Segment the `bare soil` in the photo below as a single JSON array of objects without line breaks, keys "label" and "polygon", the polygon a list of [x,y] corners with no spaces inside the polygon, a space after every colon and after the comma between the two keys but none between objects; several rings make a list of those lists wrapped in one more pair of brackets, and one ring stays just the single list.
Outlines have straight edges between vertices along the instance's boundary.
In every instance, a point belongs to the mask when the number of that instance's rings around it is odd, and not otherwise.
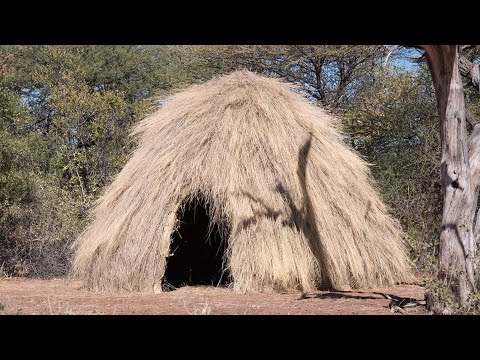
[{"label": "bare soil", "polygon": [[[374,290],[370,289],[350,291],[337,291],[329,292],[321,291],[305,294],[296,293],[282,294],[237,294],[226,288],[200,287],[183,287],[176,290],[159,294],[147,293],[95,293],[84,290],[80,281],[63,279],[41,280],[15,278],[0,280],[0,314],[65,314],[69,315],[86,314],[197,314],[201,315],[234,314],[342,314],[394,315],[389,307],[390,300],[381,294],[387,294],[424,300],[424,289],[417,285],[399,285],[394,287]],[[407,309],[408,314],[427,314],[423,305]]]}]

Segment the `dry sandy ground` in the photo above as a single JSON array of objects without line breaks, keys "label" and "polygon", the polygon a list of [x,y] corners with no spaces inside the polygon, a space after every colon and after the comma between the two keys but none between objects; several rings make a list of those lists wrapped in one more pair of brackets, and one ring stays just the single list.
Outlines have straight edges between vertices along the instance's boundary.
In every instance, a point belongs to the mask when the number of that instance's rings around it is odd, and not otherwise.
[{"label": "dry sandy ground", "polygon": [[[282,294],[236,294],[225,288],[201,287],[184,287],[174,291],[158,294],[146,293],[124,294],[93,293],[82,289],[82,282],[63,279],[43,280],[21,279],[0,279],[0,310],[0,314],[163,314],[298,314],[378,314],[385,315],[392,314],[389,308],[389,300],[379,293],[424,300],[424,289],[417,285],[401,285],[390,288],[374,290],[370,289],[347,292],[321,292],[309,293],[301,299],[300,293]],[[408,314],[426,314],[423,306],[408,309]]]}]

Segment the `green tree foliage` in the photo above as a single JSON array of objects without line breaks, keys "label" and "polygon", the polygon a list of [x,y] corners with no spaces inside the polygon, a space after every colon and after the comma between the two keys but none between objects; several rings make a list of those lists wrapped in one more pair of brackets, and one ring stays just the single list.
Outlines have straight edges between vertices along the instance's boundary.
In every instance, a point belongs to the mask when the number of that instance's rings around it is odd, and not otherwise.
[{"label": "green tree foliage", "polygon": [[436,106],[431,80],[426,69],[421,67],[416,74],[389,68],[375,71],[370,81],[363,84],[355,100],[350,102],[344,113],[344,128],[353,146],[372,163],[372,171],[379,185],[385,200],[390,206],[395,215],[401,222],[409,237],[412,257],[421,268],[433,269],[433,263],[439,236],[439,227],[442,211],[441,186],[439,172],[440,144]]},{"label": "green tree foliage", "polygon": [[3,253],[0,253],[0,263],[6,273],[24,275],[58,275],[66,272],[68,267],[68,245],[82,229],[88,210],[100,191],[123,166],[132,144],[128,137],[128,132],[133,122],[147,114],[151,107],[150,99],[155,89],[162,89],[163,84],[156,71],[153,50],[138,46],[16,46],[1,48],[4,56],[0,98],[1,110],[0,137],[2,144],[0,174],[2,207],[0,229]]},{"label": "green tree foliage", "polygon": [[1,52],[0,58],[0,167],[0,273],[14,272],[24,276],[25,270],[18,258],[18,251],[26,241],[25,236],[30,227],[30,220],[35,214],[31,206],[34,201],[34,182],[32,178],[32,169],[35,162],[32,153],[41,149],[41,144],[35,135],[25,131],[27,115],[26,110],[20,106],[18,96],[14,93],[8,91],[5,84],[11,79],[13,71],[9,63],[13,55],[7,52]]},{"label": "green tree foliage", "polygon": [[354,97],[359,87],[369,76],[370,71],[384,54],[384,46],[358,46],[332,45],[310,46],[305,45],[291,46],[257,46],[253,45],[245,46],[221,45],[223,46],[192,46],[174,47],[169,50],[176,54],[176,59],[181,59],[182,69],[180,73],[187,82],[203,81],[215,75],[226,73],[242,68],[285,79],[285,80],[303,85],[308,96],[326,106],[333,108],[339,107],[349,102]]}]

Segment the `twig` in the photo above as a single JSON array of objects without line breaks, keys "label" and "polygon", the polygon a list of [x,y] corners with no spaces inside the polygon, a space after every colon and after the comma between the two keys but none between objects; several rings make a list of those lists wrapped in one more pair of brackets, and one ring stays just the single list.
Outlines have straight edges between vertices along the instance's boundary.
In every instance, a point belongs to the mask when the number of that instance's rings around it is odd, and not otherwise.
[{"label": "twig", "polygon": [[402,314],[406,314],[406,311],[401,308],[401,307],[394,305],[395,306],[391,306],[390,309],[391,312],[394,313],[398,312]]},{"label": "twig", "polygon": [[420,306],[426,306],[426,301],[419,300],[412,298],[405,298],[392,295],[384,293],[375,292],[375,294],[381,295],[390,301],[389,306],[391,312],[393,313],[398,312],[402,314],[406,314],[405,308]]},{"label": "twig", "polygon": [[387,54],[385,59],[384,64],[383,66],[386,67],[390,57],[395,50],[399,47],[399,45],[396,45],[392,46],[392,47]]}]

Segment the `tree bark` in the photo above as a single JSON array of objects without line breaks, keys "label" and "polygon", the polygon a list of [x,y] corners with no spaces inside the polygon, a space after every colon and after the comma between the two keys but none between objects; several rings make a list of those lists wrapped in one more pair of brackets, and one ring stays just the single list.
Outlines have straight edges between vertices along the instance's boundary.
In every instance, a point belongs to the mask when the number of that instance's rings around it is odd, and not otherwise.
[{"label": "tree bark", "polygon": [[470,159],[474,154],[469,154],[463,86],[459,69],[458,50],[457,45],[425,45],[425,49],[427,60],[434,84],[440,121],[442,153],[441,167],[442,189],[444,198],[438,264],[440,278],[447,281],[460,304],[465,305],[471,292],[475,287],[475,257],[476,247],[473,226],[477,200],[476,195],[476,184],[472,184],[470,164]]},{"label": "tree bark", "polygon": [[[468,144],[469,152],[469,162],[471,170],[472,187],[474,190],[474,199],[476,199],[474,206],[474,211],[476,210],[479,195],[480,191],[480,124],[475,124],[472,132],[470,136]],[[477,250],[480,240],[480,209],[476,215],[476,221],[475,219],[474,229],[475,247]],[[476,270],[476,263],[475,265],[475,272]]]},{"label": "tree bark", "polygon": [[[471,114],[467,111],[466,113],[467,119],[473,129],[469,139],[468,149],[469,147],[469,158],[472,180],[472,187],[475,193],[475,198],[478,201],[480,183],[480,123],[473,118]],[[459,55],[459,70],[462,75],[469,80],[469,84],[471,85],[480,92],[480,65],[473,63],[460,53]],[[477,250],[480,243],[480,209],[476,215],[476,220],[474,226],[474,233]],[[462,48],[466,48],[471,47],[463,45]]]},{"label": "tree bark", "polygon": [[461,55],[459,57],[459,69],[462,75],[463,75],[468,78],[473,86],[479,91],[480,91],[480,66],[477,64],[475,64],[468,60],[465,56]]}]

